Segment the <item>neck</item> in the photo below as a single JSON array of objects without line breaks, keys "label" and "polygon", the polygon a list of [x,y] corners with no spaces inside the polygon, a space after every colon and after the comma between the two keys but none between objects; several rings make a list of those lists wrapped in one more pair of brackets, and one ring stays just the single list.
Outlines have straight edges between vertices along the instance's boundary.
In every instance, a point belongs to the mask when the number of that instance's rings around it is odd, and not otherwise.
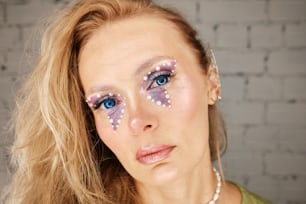
[{"label": "neck", "polygon": [[[217,181],[215,174],[213,170],[211,162],[207,162],[209,163],[198,164],[192,171],[182,175],[179,175],[179,178],[171,182],[162,185],[156,186],[145,185],[137,182],[137,187],[141,196],[143,199],[145,204],[152,204],[157,203],[161,204],[172,203],[182,204],[189,203],[194,203],[205,204],[209,202],[212,198],[214,194],[216,189]],[[205,161],[211,161],[210,160]]]}]

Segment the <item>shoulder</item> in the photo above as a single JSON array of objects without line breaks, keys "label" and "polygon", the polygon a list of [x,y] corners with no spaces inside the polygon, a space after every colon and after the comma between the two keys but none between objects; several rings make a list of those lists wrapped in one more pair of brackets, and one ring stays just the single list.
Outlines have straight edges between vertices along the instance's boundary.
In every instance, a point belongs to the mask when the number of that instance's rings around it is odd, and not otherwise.
[{"label": "shoulder", "polygon": [[240,185],[232,182],[230,182],[237,186],[240,191],[242,196],[242,200],[241,204],[272,204],[272,202],[263,198],[258,195],[254,193],[249,191]]}]

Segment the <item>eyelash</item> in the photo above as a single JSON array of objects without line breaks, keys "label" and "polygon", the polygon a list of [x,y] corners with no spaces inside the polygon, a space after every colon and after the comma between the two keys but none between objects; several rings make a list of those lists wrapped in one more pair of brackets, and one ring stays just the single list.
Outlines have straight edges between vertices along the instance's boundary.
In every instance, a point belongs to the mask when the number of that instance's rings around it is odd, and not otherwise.
[{"label": "eyelash", "polygon": [[[170,80],[171,82],[171,79],[174,75],[174,73],[170,71],[166,70],[162,70],[164,71],[154,72],[149,76],[148,77],[148,78],[150,82],[148,86],[147,85],[147,90],[162,86],[164,86],[169,83]],[[167,78],[167,82],[166,83],[162,85],[158,85],[156,80],[160,77],[163,76]],[[156,83],[155,87],[154,85],[153,87],[154,83]]]},{"label": "eyelash", "polygon": [[100,109],[103,104],[104,103],[108,100],[114,100],[114,104],[115,103],[113,107],[109,108],[106,108],[105,105],[102,107],[104,110],[110,110],[114,107],[118,105],[120,102],[120,100],[115,97],[106,95],[107,96],[104,96],[97,100],[97,102],[93,105],[93,109],[95,110]]},{"label": "eyelash", "polygon": [[[174,75],[175,74],[171,71],[167,70],[161,70],[163,71],[158,71],[151,73],[148,77],[149,85],[147,86],[147,90],[153,89],[158,87],[167,85],[171,79]],[[96,110],[100,109],[103,104],[108,100],[113,100],[114,102],[114,106],[109,108],[106,108],[104,104],[103,108],[102,106],[103,110],[111,110],[119,104],[120,104],[121,101],[117,98],[113,96],[107,95],[105,95],[98,99],[97,100],[92,106],[94,110]],[[162,76],[166,77],[167,80],[165,84],[159,85],[156,81],[159,77],[163,77]],[[157,85],[154,85],[155,84]]]}]

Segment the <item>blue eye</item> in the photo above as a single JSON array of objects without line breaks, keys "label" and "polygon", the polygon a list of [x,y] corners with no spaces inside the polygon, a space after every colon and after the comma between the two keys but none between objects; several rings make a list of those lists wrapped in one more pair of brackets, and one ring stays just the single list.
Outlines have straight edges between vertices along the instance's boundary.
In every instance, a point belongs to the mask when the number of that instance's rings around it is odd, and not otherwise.
[{"label": "blue eye", "polygon": [[103,102],[102,103],[105,109],[109,109],[113,108],[116,104],[116,100],[112,98],[110,98],[103,100]]},{"label": "blue eye", "polygon": [[155,80],[157,85],[160,86],[166,85],[169,81],[169,76],[167,75],[161,75],[155,78]]}]

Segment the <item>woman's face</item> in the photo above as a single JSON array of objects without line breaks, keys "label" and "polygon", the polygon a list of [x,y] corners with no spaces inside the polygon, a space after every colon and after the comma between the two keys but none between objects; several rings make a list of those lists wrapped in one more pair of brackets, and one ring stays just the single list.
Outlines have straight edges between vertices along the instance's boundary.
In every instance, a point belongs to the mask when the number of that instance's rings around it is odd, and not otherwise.
[{"label": "woman's face", "polygon": [[209,161],[208,128],[208,105],[213,103],[211,97],[212,83],[203,72],[195,56],[188,45],[184,41],[180,34],[170,22],[154,17],[144,16],[117,21],[97,30],[82,49],[79,61],[80,76],[87,100],[87,102],[93,111],[96,128],[101,139],[113,152],[128,172],[135,178],[137,182],[152,185],[163,185],[206,165]]}]

